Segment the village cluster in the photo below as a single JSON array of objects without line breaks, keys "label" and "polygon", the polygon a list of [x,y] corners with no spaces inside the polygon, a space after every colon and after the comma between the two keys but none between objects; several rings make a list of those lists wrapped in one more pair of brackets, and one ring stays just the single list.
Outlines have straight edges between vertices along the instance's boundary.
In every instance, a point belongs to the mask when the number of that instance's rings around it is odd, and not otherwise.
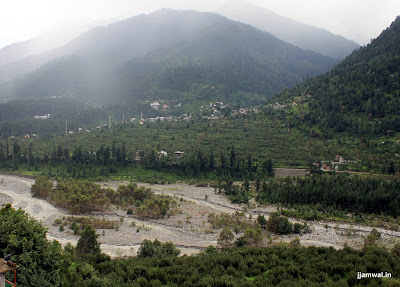
[{"label": "village cluster", "polygon": [[313,163],[313,165],[316,171],[319,172],[329,172],[333,171],[337,172],[339,170],[339,166],[348,163],[356,163],[356,161],[352,160],[346,160],[340,155],[336,155],[334,159],[333,160],[329,162],[323,161],[321,161],[317,163]]},{"label": "village cluster", "polygon": [[[145,117],[142,111],[140,119],[134,118],[126,119],[123,113],[121,120],[114,121],[110,116],[108,123],[89,129],[79,128],[75,131],[68,127],[68,122],[65,123],[65,133],[72,134],[75,132],[81,133],[82,132],[90,133],[92,130],[106,128],[111,128],[115,125],[131,123],[138,123],[142,125],[147,122],[151,123],[155,122],[172,121],[188,121],[192,119],[192,114],[183,113],[181,116],[174,116],[168,115],[145,118]],[[199,112],[204,119],[213,120],[224,119],[229,116],[242,115],[253,113],[257,114],[261,111],[259,107],[234,107],[228,104],[221,102],[214,102],[200,107]],[[154,110],[166,113],[182,106],[182,103],[173,104],[175,103],[163,103],[165,102],[154,100],[156,101],[148,101],[142,103],[145,105],[149,105]],[[275,110],[282,110],[289,106],[295,106],[299,105],[295,102],[287,104],[280,104],[276,102],[265,107]],[[32,118],[36,119],[47,120],[51,118],[51,113],[46,115],[36,115]],[[325,162],[326,168],[324,168],[324,164],[321,165],[324,170],[328,170],[333,167],[337,169],[337,165],[327,165]],[[30,135],[26,133],[25,138],[27,139],[37,136],[34,134]],[[307,94],[306,98],[311,96]]]},{"label": "village cluster", "polygon": [[212,120],[225,118],[230,115],[245,114],[252,113],[250,112],[259,113],[259,109],[257,107],[239,108],[235,109],[231,106],[228,104],[221,102],[217,102],[215,103],[211,103],[207,105],[204,105],[200,107],[200,111],[205,119]]}]

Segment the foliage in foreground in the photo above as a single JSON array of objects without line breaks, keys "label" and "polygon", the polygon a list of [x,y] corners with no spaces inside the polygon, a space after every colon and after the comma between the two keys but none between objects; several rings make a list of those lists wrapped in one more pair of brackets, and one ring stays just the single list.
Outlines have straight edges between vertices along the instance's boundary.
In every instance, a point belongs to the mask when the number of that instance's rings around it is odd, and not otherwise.
[{"label": "foliage in foreground", "polygon": [[[95,231],[89,227],[82,235],[77,248],[67,244],[62,255],[59,243],[50,242],[45,239],[46,231],[42,225],[28,216],[21,210],[16,210],[8,206],[0,211],[0,223],[2,232],[0,236],[1,253],[14,253],[13,259],[20,267],[18,274],[18,282],[20,286],[157,286],[165,285],[174,286],[314,286],[326,283],[331,286],[353,286],[359,284],[371,284],[389,286],[395,286],[400,283],[397,279],[400,275],[399,243],[392,252],[367,244],[363,250],[359,251],[348,248],[337,250],[333,248],[309,247],[289,247],[285,245],[279,245],[266,248],[245,247],[239,248],[228,248],[223,251],[218,251],[212,247],[198,255],[177,257],[177,250],[173,244],[156,241],[144,241],[138,257],[112,260],[107,256],[99,252]],[[358,272],[390,272],[393,278],[379,279],[363,279],[359,282],[356,278]]]},{"label": "foliage in foreground", "polygon": [[57,241],[49,242],[46,238],[46,228],[40,223],[28,215],[21,209],[17,210],[13,209],[10,204],[0,210],[0,258],[8,254],[13,254],[12,261],[16,263],[19,267],[17,276],[19,286],[60,286],[61,282],[61,263],[62,259],[61,252],[62,250],[60,245]]},{"label": "foliage in foreground", "polygon": [[[91,259],[84,260],[75,257],[70,266],[80,266],[80,268],[68,268],[66,286],[129,286],[160,286],[164,285],[173,286],[319,286],[324,283],[328,286],[353,286],[359,284],[371,284],[389,286],[396,286],[400,282],[396,279],[400,274],[400,258],[396,255],[387,251],[370,245],[363,251],[358,251],[347,248],[338,251],[333,248],[311,247],[290,247],[283,245],[264,248],[247,247],[241,248],[228,248],[223,251],[218,251],[214,248],[209,248],[197,256],[189,256],[135,257],[111,260],[106,258],[101,262],[97,254]],[[380,272],[383,271],[392,273],[392,278],[378,279],[367,279],[357,280],[357,272]],[[67,278],[80,278],[81,281],[71,280]]]}]

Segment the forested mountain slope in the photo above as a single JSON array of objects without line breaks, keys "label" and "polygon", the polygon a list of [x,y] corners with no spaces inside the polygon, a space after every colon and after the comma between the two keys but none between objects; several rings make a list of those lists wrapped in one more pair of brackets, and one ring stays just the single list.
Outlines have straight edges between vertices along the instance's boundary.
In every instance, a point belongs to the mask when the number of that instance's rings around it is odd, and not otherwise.
[{"label": "forested mountain slope", "polygon": [[375,39],[368,45],[359,49],[354,52],[334,68],[325,74],[309,80],[293,89],[282,92],[275,100],[289,102],[296,101],[303,104],[298,107],[300,120],[307,122],[309,126],[316,125],[323,129],[331,128],[335,131],[340,132],[344,131],[359,134],[390,134],[400,130],[400,31],[400,17],[397,17],[390,27],[383,31],[379,37]]},{"label": "forested mountain slope", "polygon": [[31,75],[0,87],[0,99],[35,98],[53,96],[67,96],[82,97],[97,102],[109,102],[157,97],[186,97],[191,93],[193,99],[205,99],[214,93],[215,97],[241,93],[249,93],[264,100],[284,88],[292,86],[308,77],[322,73],[335,64],[336,60],[309,51],[305,51],[286,43],[267,33],[258,30],[248,25],[232,21],[216,14],[191,11],[177,11],[164,9],[148,15],[142,15],[111,25],[106,28],[97,28],[85,34],[65,47],[65,55],[42,67]]}]

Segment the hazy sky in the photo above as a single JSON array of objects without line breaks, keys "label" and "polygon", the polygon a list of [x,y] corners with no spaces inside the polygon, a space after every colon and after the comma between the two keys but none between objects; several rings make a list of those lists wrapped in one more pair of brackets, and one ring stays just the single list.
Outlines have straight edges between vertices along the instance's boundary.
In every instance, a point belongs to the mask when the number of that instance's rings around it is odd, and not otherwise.
[{"label": "hazy sky", "polygon": [[[0,48],[12,43],[25,40],[59,28],[75,25],[82,25],[99,20],[110,19],[123,19],[143,13],[148,13],[161,8],[190,9],[204,11],[212,11],[231,1],[225,0],[148,0],[144,1],[128,0],[1,0],[0,11]],[[400,0],[247,0],[252,3],[271,10],[279,14],[299,21],[308,24],[323,28],[353,40],[361,44],[367,44],[371,38],[376,38],[400,13]]]}]

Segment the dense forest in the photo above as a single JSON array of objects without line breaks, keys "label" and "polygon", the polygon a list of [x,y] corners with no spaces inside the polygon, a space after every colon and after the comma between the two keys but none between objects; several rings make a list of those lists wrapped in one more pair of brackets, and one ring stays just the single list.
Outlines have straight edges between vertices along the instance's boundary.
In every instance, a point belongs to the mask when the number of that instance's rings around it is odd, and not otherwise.
[{"label": "dense forest", "polygon": [[[219,252],[212,247],[200,255],[177,257],[173,256],[120,259],[94,263],[94,272],[85,278],[78,270],[66,274],[69,278],[73,277],[75,282],[80,279],[87,284],[104,284],[98,286],[110,286],[115,283],[121,286],[160,286],[164,285],[179,286],[310,286],[328,283],[334,286],[353,286],[358,284],[356,272],[380,272],[380,270],[387,270],[392,273],[393,278],[397,276],[399,261],[397,256],[375,247],[370,247],[364,252],[347,249],[338,251],[332,248],[298,247],[275,246],[268,248],[244,248],[230,249]],[[395,284],[396,279],[366,279],[361,284],[371,284],[378,283]],[[78,266],[85,263],[78,260]]]},{"label": "dense forest", "polygon": [[397,179],[386,179],[374,177],[340,176],[331,176],[325,175],[300,178],[272,179],[262,184],[258,191],[257,201],[261,203],[280,203],[286,205],[308,205],[315,206],[319,211],[336,210],[347,211],[356,214],[366,213],[381,214],[387,214],[396,217],[400,216],[399,199],[400,201],[400,181]]},{"label": "dense forest", "polygon": [[399,112],[400,100],[400,55],[399,50],[400,40],[398,36],[400,32],[400,18],[397,18],[380,36],[367,45],[355,51],[335,67],[323,75],[306,81],[293,89],[282,92],[276,99],[280,101],[294,101],[296,97],[309,95],[306,109],[297,116],[309,127],[316,125],[322,130],[332,130],[336,132],[347,132],[355,134],[378,135],[384,134],[391,136],[400,129],[400,116]]},{"label": "dense forest", "polygon": [[[225,248],[222,252],[211,246],[198,255],[176,257],[180,253],[171,242],[165,242],[144,240],[136,257],[113,259],[101,253],[101,246],[97,241],[98,236],[89,225],[83,231],[76,247],[68,244],[62,249],[58,242],[49,242],[45,237],[46,232],[43,226],[20,210],[16,210],[8,205],[0,210],[0,225],[2,232],[0,236],[0,249],[3,254],[13,253],[12,261],[18,264],[18,284],[22,286],[158,286],[166,285],[171,286],[315,286],[328,283],[333,286],[354,286],[360,284],[373,284],[395,286],[400,275],[400,247],[397,243],[392,251],[367,244],[363,250],[325,248],[321,247],[300,247],[298,242],[291,245],[279,245],[263,248],[251,247]],[[365,278],[357,281],[357,272],[383,272],[391,273],[392,278]]]}]

